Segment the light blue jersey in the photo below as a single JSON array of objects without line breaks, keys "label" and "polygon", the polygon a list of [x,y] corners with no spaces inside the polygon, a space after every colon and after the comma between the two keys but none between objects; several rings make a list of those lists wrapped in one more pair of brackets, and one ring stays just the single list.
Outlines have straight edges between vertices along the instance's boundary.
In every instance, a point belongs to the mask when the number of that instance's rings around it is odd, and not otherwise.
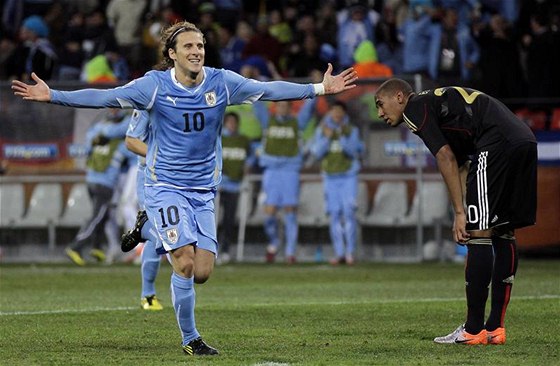
[{"label": "light blue jersey", "polygon": [[198,86],[190,88],[184,86],[176,81],[174,69],[163,71],[150,71],[146,75],[123,86],[112,89],[89,89],[67,92],[51,90],[51,103],[76,107],[114,107],[144,109],[149,111],[153,137],[149,147],[147,159],[147,185],[160,186],[183,189],[214,189],[221,181],[221,143],[220,136],[224,112],[227,105],[252,103],[257,100],[278,100],[311,98],[315,96],[313,84],[299,84],[280,81],[262,82],[246,78],[227,70],[203,67],[204,79]]},{"label": "light blue jersey", "polygon": [[[129,120],[128,128],[126,134],[127,137],[138,139],[144,142],[148,145],[149,143],[150,132],[149,113],[144,110],[135,110]],[[136,187],[138,204],[141,209],[145,209],[145,195],[144,191],[145,179],[146,161],[145,157],[139,156],[137,158],[138,166],[138,170],[136,182]]]}]

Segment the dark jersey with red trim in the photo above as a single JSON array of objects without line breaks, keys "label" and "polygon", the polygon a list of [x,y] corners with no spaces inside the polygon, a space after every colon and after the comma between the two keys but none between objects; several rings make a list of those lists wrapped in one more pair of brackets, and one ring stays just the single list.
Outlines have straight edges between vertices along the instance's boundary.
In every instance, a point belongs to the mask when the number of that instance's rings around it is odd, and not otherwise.
[{"label": "dark jersey with red trim", "polygon": [[426,90],[410,97],[403,114],[403,119],[408,128],[422,139],[434,156],[444,145],[449,144],[461,166],[466,160],[468,156],[473,154],[487,146],[498,143],[515,144],[525,141],[536,142],[535,136],[527,125],[519,119],[502,103],[496,99],[481,92],[472,89],[459,87],[444,87],[431,90]]}]

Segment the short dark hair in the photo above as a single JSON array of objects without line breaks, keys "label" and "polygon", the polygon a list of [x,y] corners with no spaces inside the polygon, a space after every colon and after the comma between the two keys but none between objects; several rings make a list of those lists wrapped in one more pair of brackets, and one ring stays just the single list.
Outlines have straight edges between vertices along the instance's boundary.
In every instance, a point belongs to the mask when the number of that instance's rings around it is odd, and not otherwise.
[{"label": "short dark hair", "polygon": [[227,112],[224,116],[224,120],[229,117],[233,117],[238,124],[239,124],[240,120],[240,117],[238,113],[234,112]]},{"label": "short dark hair", "polygon": [[345,113],[346,112],[348,111],[346,103],[340,100],[335,100],[332,104],[331,108],[334,107],[339,107],[343,109]]},{"label": "short dark hair", "polygon": [[404,80],[396,78],[392,78],[382,83],[377,89],[376,94],[392,94],[396,93],[400,91],[407,96],[414,92],[410,84]]}]

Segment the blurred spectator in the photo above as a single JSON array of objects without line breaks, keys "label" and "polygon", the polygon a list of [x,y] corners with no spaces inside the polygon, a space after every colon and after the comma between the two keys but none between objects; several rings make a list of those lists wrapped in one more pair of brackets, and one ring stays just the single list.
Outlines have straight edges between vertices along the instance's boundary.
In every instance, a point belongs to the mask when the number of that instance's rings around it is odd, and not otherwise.
[{"label": "blurred spectator", "polygon": [[21,42],[14,54],[16,70],[15,70],[17,78],[21,78],[29,81],[31,72],[35,72],[41,78],[47,80],[51,79],[54,75],[54,71],[58,57],[51,42],[47,38],[49,35],[49,28],[41,16],[30,16],[24,20],[20,29],[19,36]]},{"label": "blurred spectator", "polygon": [[259,16],[257,22],[256,31],[250,40],[245,46],[243,53],[243,57],[246,58],[255,55],[261,56],[275,64],[276,68],[279,68],[281,60],[283,56],[283,46],[278,40],[269,33],[269,24],[266,16]]},{"label": "blurred spectator", "polygon": [[548,14],[542,13],[538,13],[531,16],[531,34],[523,36],[523,43],[526,48],[526,70],[529,83],[528,96],[534,98],[560,96],[558,85],[560,81],[560,58],[559,54],[560,50],[560,39],[558,31],[554,32],[550,27]]},{"label": "blurred spectator", "polygon": [[141,62],[141,25],[142,15],[147,4],[147,0],[110,0],[106,10],[107,19],[109,24],[114,31],[115,38],[119,47],[119,53],[126,57],[127,62],[131,69],[132,77],[137,77],[144,73],[140,66]]},{"label": "blurred spectator", "polygon": [[252,153],[251,144],[249,138],[239,133],[240,118],[238,114],[234,112],[225,113],[222,134],[222,149],[223,163],[222,180],[219,187],[220,197],[219,202],[223,215],[222,224],[218,226],[220,249],[219,262],[225,263],[230,260],[229,246],[237,240],[237,234],[235,228],[238,201],[244,175],[248,172],[255,159]]},{"label": "blurred spectator", "polygon": [[[475,24],[474,29],[474,34],[480,47],[480,59],[478,63],[478,69],[480,72],[477,82],[477,88],[487,94],[494,96],[499,99],[506,98],[522,97],[525,89],[525,82],[524,73],[521,64],[519,51],[517,45],[513,39],[511,27],[502,15],[497,14],[492,16],[488,24],[480,25]],[[511,76],[516,74],[516,78]]]},{"label": "blurred spectator", "polygon": [[364,146],[360,139],[358,129],[350,123],[350,119],[347,113],[347,107],[345,103],[336,100],[330,108],[329,112],[321,122],[320,126],[316,129],[311,150],[316,159],[321,160],[321,169],[324,185],[326,213],[329,217],[329,232],[335,255],[329,262],[334,265],[343,264],[354,265],[354,255],[356,247],[358,226],[356,216],[358,193],[358,174],[360,170],[360,157],[364,150]]},{"label": "blurred spectator", "polygon": [[396,19],[395,8],[387,5],[383,9],[383,14],[376,26],[375,31],[375,46],[379,61],[380,62],[390,67],[394,74],[399,74],[402,72],[403,62],[403,47],[401,39],[398,33]]},{"label": "blurred spectator", "polygon": [[372,10],[368,10],[364,5],[352,5],[349,9],[343,9],[337,14],[338,30],[337,41],[338,59],[339,63],[338,68],[343,69],[352,66],[354,62],[353,55],[354,51],[362,41],[367,40],[374,41],[374,35],[373,30],[379,18],[379,14]]},{"label": "blurred spectator", "polygon": [[373,43],[368,40],[364,40],[359,44],[354,53],[354,57],[355,63],[353,67],[359,78],[378,77],[391,77],[393,74],[392,69],[378,61],[376,49]]},{"label": "blurred spectator", "polygon": [[89,83],[115,83],[128,81],[130,77],[125,59],[119,53],[107,51],[109,52],[95,56],[84,65],[82,79]]},{"label": "blurred spectator", "polygon": [[336,12],[334,4],[330,1],[325,1],[327,2],[323,2],[321,6],[317,12],[316,28],[321,30],[319,33],[319,42],[322,44],[327,43],[335,47],[337,46],[336,41],[338,29],[336,16]]},{"label": "blurred spectator", "polygon": [[206,41],[205,48],[205,65],[210,67],[221,68],[222,66],[222,62],[220,58],[218,33],[219,27],[214,18],[215,10],[216,9],[213,3],[209,2],[204,2],[198,7],[199,15],[199,19],[195,23],[202,32]]},{"label": "blurred spectator", "polygon": [[432,32],[431,28],[433,27],[431,15],[434,9],[430,6],[420,6],[412,7],[412,2],[410,7],[409,16],[402,25],[402,32],[404,40],[403,45],[403,73],[420,73],[427,74],[429,61],[428,52],[430,45]]},{"label": "blurred spectator", "polygon": [[0,80],[5,80],[17,76],[16,58],[14,57],[17,47],[16,43],[9,37],[4,34],[2,34],[0,38]]},{"label": "blurred spectator", "polygon": [[453,8],[444,9],[444,14],[441,23],[431,27],[431,40],[429,64],[429,73],[432,79],[437,81],[439,85],[463,85],[471,79],[471,71],[478,61],[480,56],[479,47],[471,35],[470,30],[466,25],[459,24],[457,13]]},{"label": "blurred spectator", "polygon": [[102,9],[97,9],[85,16],[85,27],[83,31],[83,36],[82,49],[84,53],[84,58],[86,61],[100,54],[104,54],[107,50],[114,51],[118,50],[118,46],[112,30],[109,27],[106,21],[105,15]]},{"label": "blurred spectator", "polygon": [[277,39],[280,43],[285,44],[291,42],[292,38],[292,31],[288,23],[283,20],[282,13],[278,10],[272,10],[269,15],[270,22],[269,31],[271,35]]},{"label": "blurred spectator", "polygon": [[288,63],[288,75],[292,77],[308,77],[313,69],[323,70],[327,68],[327,63],[320,58],[320,54],[318,40],[315,34],[307,34],[304,39],[303,46],[301,49],[299,45],[293,45],[290,51]]},{"label": "blurred spectator", "polygon": [[245,44],[249,42],[253,36],[254,32],[253,28],[252,27],[248,22],[242,20],[237,23],[237,24],[235,33],[237,38],[238,38],[244,42]]},{"label": "blurred spectator", "polygon": [[77,12],[72,14],[62,37],[62,46],[59,52],[60,58],[58,74],[58,80],[79,80],[83,61],[84,61],[84,54],[82,48],[84,21],[84,14]]},{"label": "blurred spectator", "polygon": [[104,118],[91,126],[87,133],[86,139],[90,149],[87,164],[86,181],[93,206],[92,216],[81,228],[72,242],[64,251],[75,264],[82,266],[86,264],[82,252],[86,246],[92,246],[90,255],[99,262],[105,262],[106,255],[102,248],[103,237],[105,230],[105,224],[110,215],[111,201],[123,166],[127,164],[128,159],[136,159],[135,155],[125,148],[124,137],[128,124],[127,111],[116,109],[109,109]]},{"label": "blurred spectator", "polygon": [[161,31],[166,27],[180,20],[179,16],[175,13],[171,7],[167,6],[160,10],[146,14],[146,18],[142,30],[142,44],[143,50],[142,52],[144,56],[142,61],[143,69],[148,70],[161,61],[162,57],[160,46]]},{"label": "blurred spectator", "polygon": [[242,11],[242,0],[213,0],[214,4],[216,7],[216,20],[220,25],[234,29],[237,22],[241,17]]},{"label": "blurred spectator", "polygon": [[220,56],[223,68],[239,72],[242,61],[242,53],[245,46],[245,42],[234,34],[234,30],[228,25],[219,27],[218,33]]}]

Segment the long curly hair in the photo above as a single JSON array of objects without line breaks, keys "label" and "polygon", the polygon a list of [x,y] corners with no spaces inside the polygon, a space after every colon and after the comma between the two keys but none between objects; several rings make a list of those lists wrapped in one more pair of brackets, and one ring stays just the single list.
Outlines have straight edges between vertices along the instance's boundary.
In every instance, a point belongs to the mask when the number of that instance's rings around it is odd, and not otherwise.
[{"label": "long curly hair", "polygon": [[158,64],[156,68],[160,70],[165,70],[174,67],[174,62],[169,56],[169,49],[175,49],[177,40],[179,34],[185,32],[196,32],[202,35],[204,45],[206,42],[205,37],[201,30],[197,28],[195,24],[185,21],[181,21],[183,22],[178,22],[162,30],[161,35],[161,51],[163,56],[162,61]]}]

